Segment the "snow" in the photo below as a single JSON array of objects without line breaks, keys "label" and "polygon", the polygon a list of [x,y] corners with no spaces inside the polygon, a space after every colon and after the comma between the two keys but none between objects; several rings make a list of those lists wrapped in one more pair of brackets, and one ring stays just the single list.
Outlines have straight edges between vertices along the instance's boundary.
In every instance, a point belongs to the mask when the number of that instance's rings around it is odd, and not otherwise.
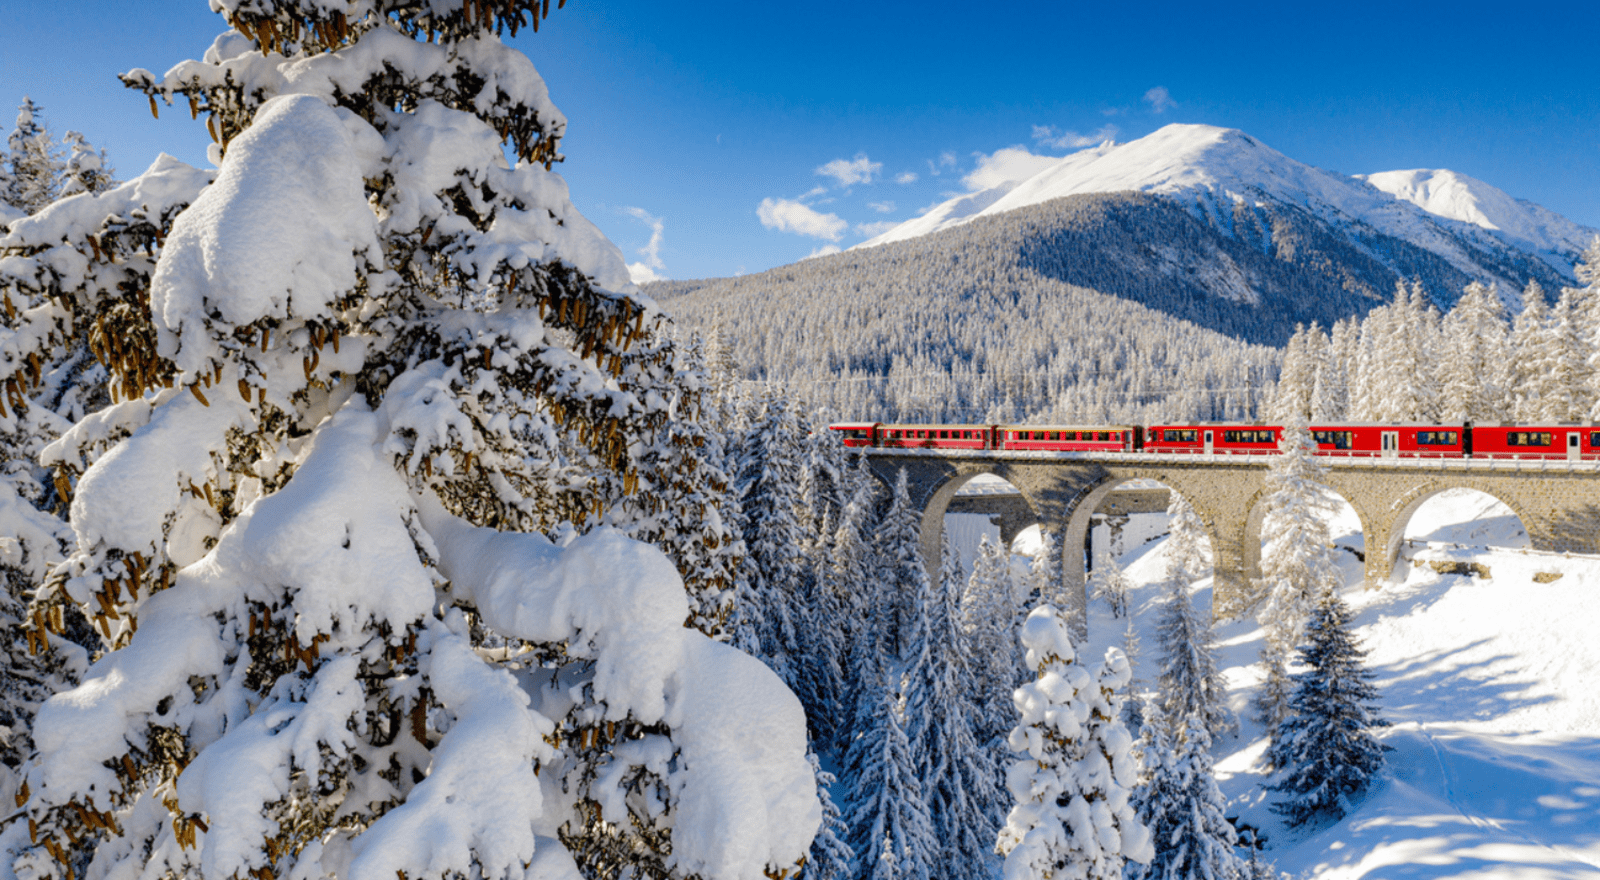
[{"label": "snow", "polygon": [[[1265,198],[1300,207],[1339,228],[1363,224],[1432,251],[1473,276],[1482,275],[1462,247],[1463,239],[1481,248],[1487,238],[1537,252],[1559,271],[1570,276],[1576,257],[1598,231],[1579,226],[1539,206],[1515,199],[1494,188],[1453,172],[1387,172],[1366,177],[1342,175],[1295,161],[1239,130],[1196,124],[1172,124],[1126,144],[1105,143],[1069,154],[1023,181],[1008,181],[954,198],[856,247],[864,248],[917,237],[981,218],[1071,195],[1135,191],[1170,196],[1229,230],[1235,203],[1253,204]],[[1522,279],[1506,279],[1514,289]]]},{"label": "snow", "polygon": [[[1381,190],[1413,204],[1434,215],[1471,224],[1498,233],[1505,239],[1528,250],[1550,255],[1581,253],[1591,241],[1595,231],[1578,225],[1547,209],[1526,200],[1516,198],[1489,184],[1461,173],[1445,169],[1415,169],[1356,176]],[[1552,260],[1553,266],[1565,272],[1572,262],[1568,258],[1566,267]]]},{"label": "snow", "polygon": [[[1375,787],[1350,815],[1337,823],[1290,832],[1267,807],[1275,795],[1260,789],[1266,778],[1257,765],[1266,737],[1247,709],[1260,675],[1256,662],[1262,635],[1254,621],[1226,621],[1217,627],[1218,659],[1243,728],[1238,736],[1220,738],[1214,746],[1220,787],[1230,800],[1228,813],[1261,830],[1269,845],[1264,855],[1293,876],[1329,880],[1368,878],[1600,878],[1600,693],[1592,684],[1600,674],[1600,641],[1592,633],[1600,614],[1600,559],[1525,550],[1526,537],[1511,510],[1481,494],[1466,490],[1441,493],[1422,507],[1412,521],[1395,582],[1370,591],[1361,587],[1361,563],[1343,552],[1344,596],[1355,613],[1355,635],[1368,650],[1384,716],[1394,724],[1379,736],[1392,751]],[[1130,549],[1119,561],[1137,585],[1130,596],[1145,646],[1153,645],[1159,583],[1166,567],[1164,539]],[[1124,624],[1100,601],[1090,608],[1090,656],[1120,642]],[[1331,519],[1335,545],[1359,550],[1364,543],[1353,513],[1347,507]],[[1488,569],[1489,577],[1438,574],[1429,561],[1475,561]],[[1153,682],[1158,658],[1148,646],[1138,661],[1137,679]],[[1209,605],[1210,582],[1205,579],[1194,594],[1198,604]]]}]

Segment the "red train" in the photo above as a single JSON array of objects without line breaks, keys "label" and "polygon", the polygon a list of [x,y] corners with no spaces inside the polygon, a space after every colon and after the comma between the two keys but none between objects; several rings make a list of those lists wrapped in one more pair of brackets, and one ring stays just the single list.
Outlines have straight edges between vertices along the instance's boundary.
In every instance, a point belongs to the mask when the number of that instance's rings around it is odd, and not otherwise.
[{"label": "red train", "polygon": [[[1021,451],[1140,452],[1191,454],[1277,454],[1282,427],[1256,424],[1197,423],[1146,427],[1125,425],[925,425],[869,423],[842,423],[830,426],[850,447],[999,450]],[[1456,424],[1452,425],[1347,423],[1309,426],[1309,430],[1321,456],[1342,457],[1537,459],[1600,460],[1600,425],[1539,425],[1523,426]]]}]

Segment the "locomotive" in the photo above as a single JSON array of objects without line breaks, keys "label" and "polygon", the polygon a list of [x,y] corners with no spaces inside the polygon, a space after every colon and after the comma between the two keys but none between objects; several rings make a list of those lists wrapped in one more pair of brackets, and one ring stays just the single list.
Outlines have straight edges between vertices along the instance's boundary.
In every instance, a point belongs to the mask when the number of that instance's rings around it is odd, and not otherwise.
[{"label": "locomotive", "polygon": [[[1119,452],[1220,455],[1269,455],[1278,453],[1283,427],[1262,424],[1196,423],[1145,426],[1121,425],[896,424],[852,422],[829,425],[847,447],[1020,451]],[[1307,426],[1318,455],[1333,457],[1371,457],[1417,459],[1541,459],[1600,460],[1600,425],[1551,424],[1535,425],[1463,424],[1448,425],[1355,423],[1321,424]]]}]

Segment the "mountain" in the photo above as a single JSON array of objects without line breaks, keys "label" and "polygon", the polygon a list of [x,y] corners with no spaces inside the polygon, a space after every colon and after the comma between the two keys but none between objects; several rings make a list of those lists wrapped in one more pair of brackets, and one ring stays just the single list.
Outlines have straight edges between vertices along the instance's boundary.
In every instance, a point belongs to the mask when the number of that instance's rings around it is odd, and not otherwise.
[{"label": "mountain", "polygon": [[[1532,278],[1552,290],[1573,282],[1573,267],[1581,251],[1600,230],[1587,228],[1472,178],[1449,171],[1387,172],[1363,177],[1338,174],[1301,163],[1236,130],[1203,125],[1174,124],[1127,144],[1106,143],[1070,154],[1032,177],[957,197],[856,247],[868,248],[929,234],[986,217],[1068,196],[1131,191],[1166,197],[1226,235],[1235,236],[1241,214],[1256,213],[1258,222],[1289,211],[1306,215],[1332,235],[1345,238],[1393,274],[1405,276],[1407,258],[1393,253],[1388,241],[1398,241],[1432,254],[1467,278],[1498,282],[1507,295],[1521,289]],[[1452,301],[1457,290],[1434,292],[1444,302]]]}]

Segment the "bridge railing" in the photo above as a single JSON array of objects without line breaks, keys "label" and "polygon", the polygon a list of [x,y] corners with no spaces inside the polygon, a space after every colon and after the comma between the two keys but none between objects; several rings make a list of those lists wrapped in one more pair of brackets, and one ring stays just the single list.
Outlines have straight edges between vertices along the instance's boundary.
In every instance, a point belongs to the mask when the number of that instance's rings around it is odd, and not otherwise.
[{"label": "bridge railing", "polygon": [[[915,457],[1020,461],[1095,461],[1137,464],[1169,463],[1208,466],[1224,466],[1246,464],[1265,466],[1270,454],[1233,453],[1107,452],[942,449],[859,447],[865,454],[889,457]],[[1423,470],[1592,473],[1600,472],[1600,460],[1572,460],[1561,458],[1388,458],[1379,456],[1319,457],[1333,468],[1371,467]]]}]

